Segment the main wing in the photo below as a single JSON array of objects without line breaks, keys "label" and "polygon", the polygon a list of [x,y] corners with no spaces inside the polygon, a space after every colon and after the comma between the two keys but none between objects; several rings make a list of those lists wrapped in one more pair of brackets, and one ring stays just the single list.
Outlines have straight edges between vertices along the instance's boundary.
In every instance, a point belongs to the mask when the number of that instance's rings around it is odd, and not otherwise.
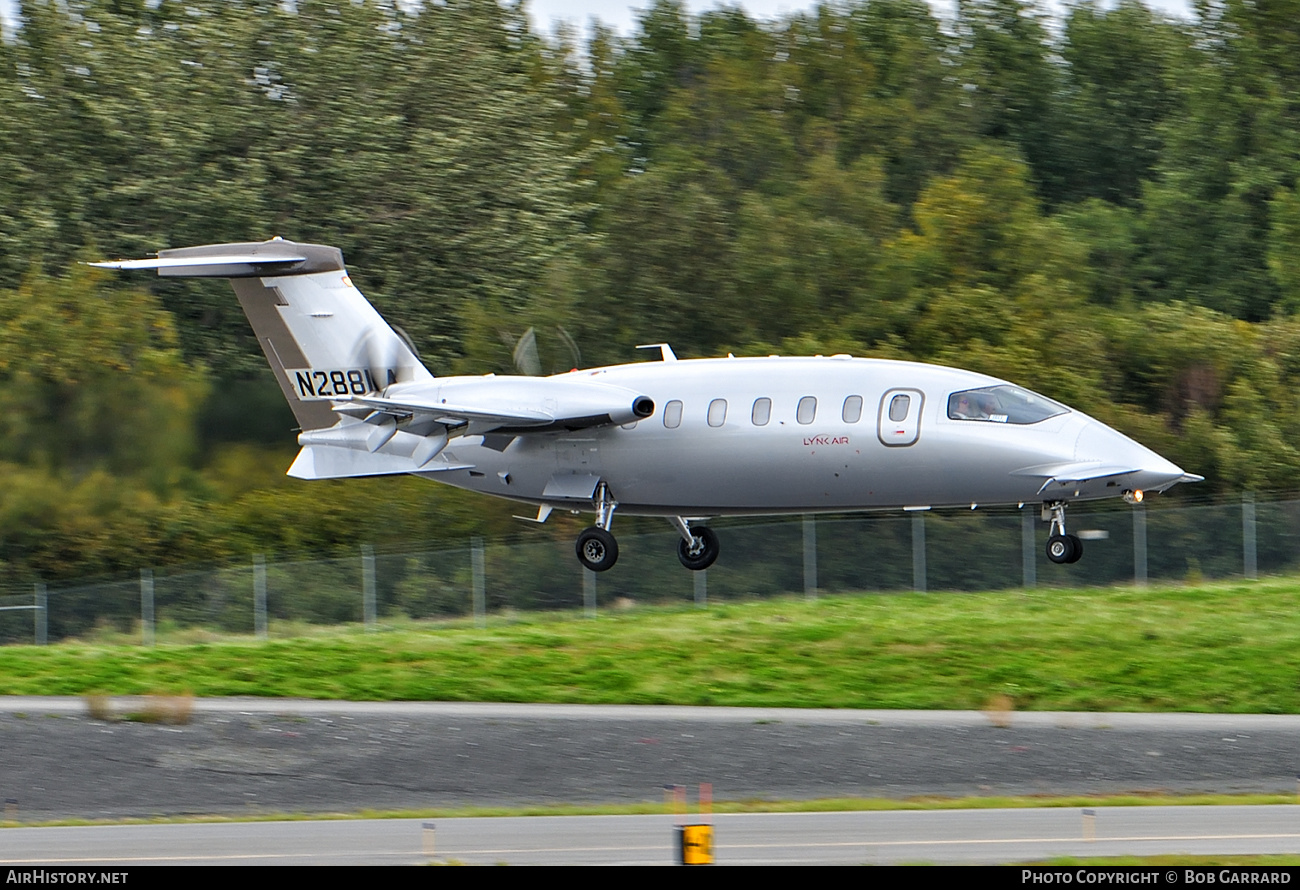
[{"label": "main wing", "polygon": [[493,441],[490,446],[502,451],[516,436],[632,422],[652,415],[655,407],[652,399],[622,387],[574,375],[546,378],[488,376],[470,378],[439,378],[432,384],[388,387],[382,395],[349,395],[330,399],[341,422],[326,429],[302,432],[298,440],[304,449],[289,474],[312,478],[352,475],[392,472],[431,472],[468,467],[443,453],[450,441],[458,436],[481,435]]}]

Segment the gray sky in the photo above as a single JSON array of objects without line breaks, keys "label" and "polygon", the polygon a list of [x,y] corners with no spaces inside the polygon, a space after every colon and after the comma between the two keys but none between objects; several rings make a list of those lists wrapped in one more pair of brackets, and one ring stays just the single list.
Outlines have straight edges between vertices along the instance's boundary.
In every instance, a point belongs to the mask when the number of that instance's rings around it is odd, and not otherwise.
[{"label": "gray sky", "polygon": [[[552,31],[556,22],[563,20],[579,28],[586,35],[591,18],[596,18],[625,35],[631,32],[636,10],[642,10],[650,6],[650,0],[551,0],[527,0],[534,25],[547,32]],[[816,5],[815,0],[731,0],[726,5],[742,5],[752,17],[771,20],[784,12],[811,9]],[[1148,5],[1185,18],[1190,18],[1190,0],[1144,0]],[[725,4],[715,0],[685,0],[686,5],[693,13]],[[10,23],[16,6],[14,0],[0,0],[0,18]],[[950,0],[929,0],[941,14],[950,13],[955,4]],[[1061,0],[1047,0],[1050,4],[1059,8]]]},{"label": "gray sky", "polygon": [[[636,10],[643,10],[651,6],[651,0],[553,0],[527,0],[534,25],[547,32],[551,31],[557,21],[564,20],[578,27],[585,34],[591,19],[596,18],[625,35],[631,33]],[[683,0],[688,9],[695,13],[722,5],[740,5],[755,19],[772,19],[786,12],[813,9],[817,0],[727,0]],[[1143,0],[1148,6],[1185,18],[1191,18],[1191,0]],[[955,0],[930,0],[931,5],[941,14],[950,15],[955,8]],[[1064,4],[1059,0],[1046,0],[1050,6],[1060,10]]]}]

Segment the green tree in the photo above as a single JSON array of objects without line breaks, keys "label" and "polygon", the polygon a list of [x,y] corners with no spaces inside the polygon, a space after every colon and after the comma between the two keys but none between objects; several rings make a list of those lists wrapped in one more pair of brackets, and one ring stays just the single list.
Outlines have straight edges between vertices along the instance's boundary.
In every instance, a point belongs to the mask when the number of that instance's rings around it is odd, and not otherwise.
[{"label": "green tree", "polygon": [[1062,198],[1062,174],[1060,157],[1058,107],[1054,101],[1061,88],[1062,70],[1050,59],[1052,48],[1041,10],[1025,0],[958,0],[957,26],[961,37],[960,72],[974,112],[977,131],[981,136],[1009,143],[1027,161],[1038,189],[1049,205]]},{"label": "green tree", "polygon": [[1060,166],[1062,200],[1075,201],[1096,197],[1130,207],[1140,199],[1143,183],[1151,179],[1165,145],[1163,124],[1180,113],[1183,98],[1178,84],[1190,63],[1190,36],[1182,25],[1165,22],[1138,0],[1124,0],[1114,9],[1104,9],[1094,0],[1084,0],[1068,10],[1061,48],[1065,66],[1057,116],[1063,126]]},{"label": "green tree", "polygon": [[44,466],[78,476],[96,469],[150,479],[163,492],[188,465],[193,449],[194,414],[206,390],[205,375],[184,363],[172,318],[146,291],[118,291],[105,286],[107,274],[78,265],[64,278],[51,278],[39,272],[30,273],[17,289],[0,291],[0,451],[0,459]]}]

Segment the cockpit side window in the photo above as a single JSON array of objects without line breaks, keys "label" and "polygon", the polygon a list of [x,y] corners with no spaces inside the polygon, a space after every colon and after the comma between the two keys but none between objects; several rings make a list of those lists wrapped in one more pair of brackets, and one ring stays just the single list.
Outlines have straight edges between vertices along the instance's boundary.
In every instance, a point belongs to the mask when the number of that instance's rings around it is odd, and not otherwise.
[{"label": "cockpit side window", "polygon": [[949,419],[1028,425],[1068,412],[1067,407],[1030,391],[1011,385],[998,385],[953,393],[948,399],[948,415]]}]

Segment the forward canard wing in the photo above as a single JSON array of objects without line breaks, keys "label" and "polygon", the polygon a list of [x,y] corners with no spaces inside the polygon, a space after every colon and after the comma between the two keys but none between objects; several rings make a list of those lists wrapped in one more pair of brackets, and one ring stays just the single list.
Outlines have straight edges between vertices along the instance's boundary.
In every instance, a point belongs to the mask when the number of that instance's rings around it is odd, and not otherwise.
[{"label": "forward canard wing", "polygon": [[1037,493],[1044,493],[1053,483],[1065,486],[1100,479],[1122,476],[1140,472],[1142,468],[1119,465],[1111,465],[1096,461],[1078,461],[1023,468],[1012,472],[1016,476],[1038,477],[1045,479]]}]

